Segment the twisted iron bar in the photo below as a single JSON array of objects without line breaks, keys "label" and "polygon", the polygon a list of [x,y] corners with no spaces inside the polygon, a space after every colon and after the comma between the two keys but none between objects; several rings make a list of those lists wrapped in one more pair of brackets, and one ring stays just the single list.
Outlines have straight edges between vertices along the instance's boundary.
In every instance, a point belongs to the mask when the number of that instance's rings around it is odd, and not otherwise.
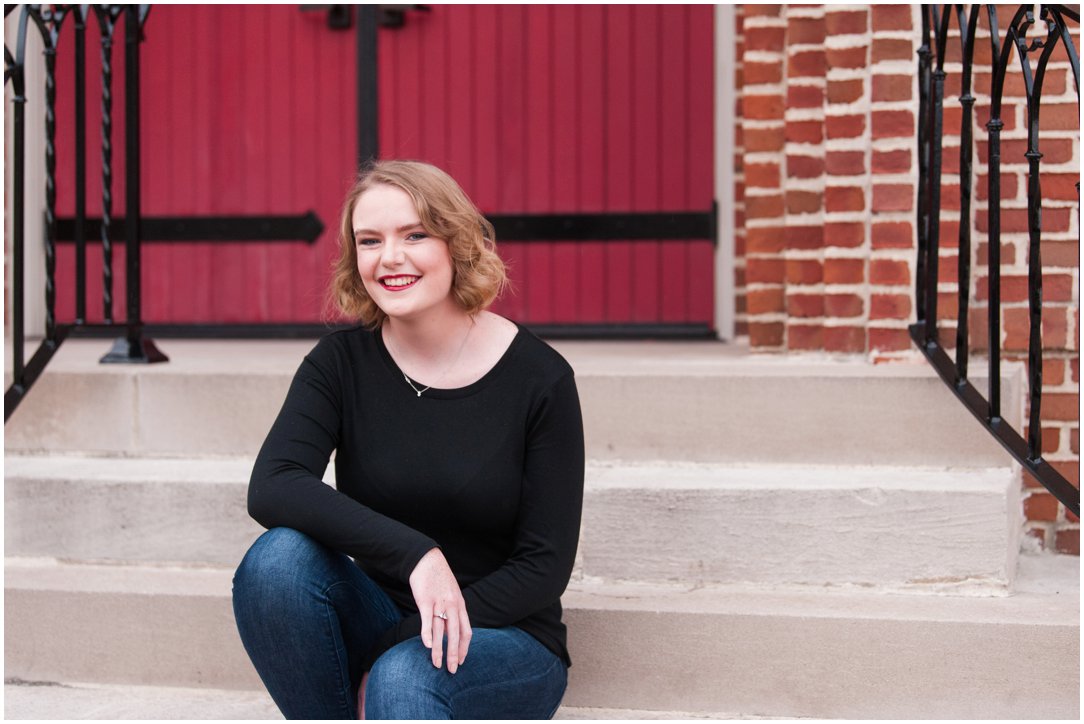
[{"label": "twisted iron bar", "polygon": [[101,36],[101,116],[102,204],[102,221],[100,229],[103,257],[103,312],[106,323],[113,323],[113,250],[111,230],[112,218],[112,179],[113,175],[112,162],[112,78],[113,74],[112,61],[113,38],[117,21],[123,11],[122,5],[93,6],[98,19]]}]

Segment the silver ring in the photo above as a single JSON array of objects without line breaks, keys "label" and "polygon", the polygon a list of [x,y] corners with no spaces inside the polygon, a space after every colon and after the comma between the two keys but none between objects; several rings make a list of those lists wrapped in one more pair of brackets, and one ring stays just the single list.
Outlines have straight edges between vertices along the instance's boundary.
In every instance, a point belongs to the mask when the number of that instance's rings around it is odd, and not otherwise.
[{"label": "silver ring", "polygon": [[447,620],[448,617],[446,613],[446,612],[441,611],[443,612],[435,612],[434,616],[443,620]]}]

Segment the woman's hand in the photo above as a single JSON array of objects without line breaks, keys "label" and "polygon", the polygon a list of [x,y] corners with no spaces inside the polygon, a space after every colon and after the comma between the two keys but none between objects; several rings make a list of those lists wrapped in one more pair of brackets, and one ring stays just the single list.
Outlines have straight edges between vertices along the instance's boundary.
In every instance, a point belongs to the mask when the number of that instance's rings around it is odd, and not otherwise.
[{"label": "woman's hand", "polygon": [[443,639],[447,633],[447,669],[453,675],[466,657],[472,633],[464,600],[457,581],[440,549],[433,548],[421,558],[409,577],[409,583],[421,618],[421,636],[423,644],[432,651],[432,662],[435,667],[441,668]]}]

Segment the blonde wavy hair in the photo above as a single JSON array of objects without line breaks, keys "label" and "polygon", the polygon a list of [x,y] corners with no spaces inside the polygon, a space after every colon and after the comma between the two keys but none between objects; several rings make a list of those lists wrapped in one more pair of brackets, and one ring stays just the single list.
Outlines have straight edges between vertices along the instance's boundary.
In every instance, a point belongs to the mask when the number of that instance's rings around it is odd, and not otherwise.
[{"label": "blonde wavy hair", "polygon": [[431,164],[407,160],[388,160],[371,163],[363,168],[347,194],[342,211],[340,227],[340,254],[334,265],[331,294],[338,309],[349,318],[358,319],[369,328],[377,328],[387,316],[367,294],[357,268],[357,255],[352,219],[355,206],[361,195],[376,185],[390,185],[401,189],[410,196],[426,234],[447,242],[453,263],[452,293],[458,304],[471,315],[483,310],[497,298],[507,284],[505,266],[496,252],[494,229],[451,176]]}]

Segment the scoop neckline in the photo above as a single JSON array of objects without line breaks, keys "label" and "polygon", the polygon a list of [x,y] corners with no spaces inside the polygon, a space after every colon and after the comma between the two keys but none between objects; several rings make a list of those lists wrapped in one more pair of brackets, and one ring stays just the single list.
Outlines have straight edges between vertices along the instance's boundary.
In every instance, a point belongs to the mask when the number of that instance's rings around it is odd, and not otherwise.
[{"label": "scoop neckline", "polygon": [[[422,393],[421,398],[438,399],[452,399],[464,397],[474,394],[487,386],[492,379],[497,376],[521,341],[524,336],[524,328],[518,323],[513,321],[517,329],[516,334],[495,364],[477,380],[463,387],[451,388],[430,387]],[[405,374],[392,357],[383,340],[383,330],[380,326],[374,332],[374,338],[379,352],[385,363],[406,392],[413,396],[417,396],[416,391],[412,391],[410,387],[403,378]]]}]

